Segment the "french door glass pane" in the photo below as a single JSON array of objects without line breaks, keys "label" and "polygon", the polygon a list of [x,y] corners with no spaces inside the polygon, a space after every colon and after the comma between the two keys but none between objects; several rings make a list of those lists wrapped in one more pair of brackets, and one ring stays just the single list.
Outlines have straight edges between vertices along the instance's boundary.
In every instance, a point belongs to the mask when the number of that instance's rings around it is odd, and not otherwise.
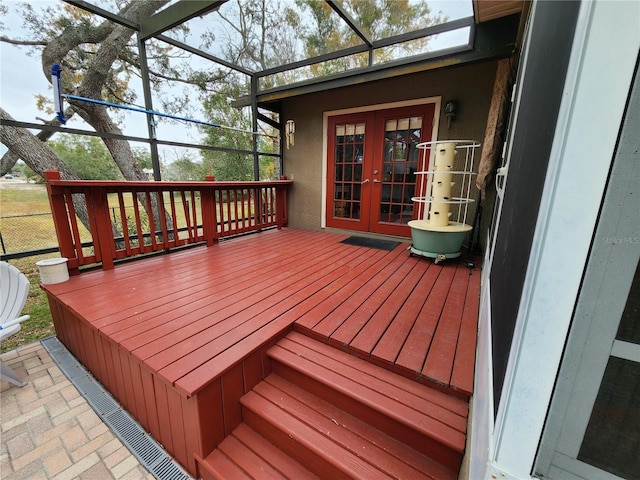
[{"label": "french door glass pane", "polygon": [[365,123],[341,124],[336,126],[335,137],[335,161],[336,165],[334,181],[333,216],[341,218],[360,219],[360,210],[363,157],[365,138]]},{"label": "french door glass pane", "polygon": [[407,224],[413,217],[413,203],[410,198],[414,195],[416,178],[414,173],[418,170],[419,155],[416,146],[420,142],[422,125],[422,117],[405,117],[407,118],[390,119],[385,122],[385,136],[383,149],[382,184],[381,198],[378,222]]}]

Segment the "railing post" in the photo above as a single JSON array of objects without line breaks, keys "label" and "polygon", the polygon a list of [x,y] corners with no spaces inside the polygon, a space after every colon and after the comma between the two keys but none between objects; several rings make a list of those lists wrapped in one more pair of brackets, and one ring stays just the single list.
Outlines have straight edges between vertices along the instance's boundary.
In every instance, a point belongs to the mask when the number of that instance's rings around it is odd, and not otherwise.
[{"label": "railing post", "polygon": [[94,236],[94,249],[99,250],[102,263],[102,269],[107,270],[114,269],[115,247],[114,231],[111,222],[107,194],[104,188],[101,187],[89,189],[93,213],[96,221],[96,232]]},{"label": "railing post", "polygon": [[[59,171],[52,169],[48,169],[43,172],[47,190],[49,202],[52,213],[54,226],[60,250],[61,256],[68,259],[68,270],[71,275],[78,274],[78,259],[75,248],[67,211],[65,197],[63,189],[51,185],[50,181],[61,180],[61,176]],[[71,202],[71,198],[67,199]],[[82,248],[80,244],[79,248]]]},{"label": "railing post", "polygon": [[277,228],[280,229],[287,224],[287,204],[286,206],[287,189],[286,185],[277,185],[276,188],[276,216]]},{"label": "railing post", "polygon": [[201,191],[201,205],[202,211],[203,231],[206,241],[208,247],[218,242],[218,236],[217,219],[215,195],[215,187],[213,184],[216,178],[212,175],[207,175],[204,180],[212,183],[211,187],[204,187]]}]

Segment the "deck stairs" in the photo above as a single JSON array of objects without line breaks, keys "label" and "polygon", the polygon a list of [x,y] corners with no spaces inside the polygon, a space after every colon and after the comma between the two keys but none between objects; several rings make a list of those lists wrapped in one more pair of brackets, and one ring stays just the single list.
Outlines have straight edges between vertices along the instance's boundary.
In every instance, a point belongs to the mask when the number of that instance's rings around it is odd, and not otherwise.
[{"label": "deck stairs", "polygon": [[297,332],[291,332],[268,350],[272,373],[241,398],[242,422],[207,458],[198,460],[198,472],[203,479],[264,479],[279,478],[302,479],[308,478],[335,479],[411,479],[452,480],[457,478],[464,449],[469,401],[416,382]]}]

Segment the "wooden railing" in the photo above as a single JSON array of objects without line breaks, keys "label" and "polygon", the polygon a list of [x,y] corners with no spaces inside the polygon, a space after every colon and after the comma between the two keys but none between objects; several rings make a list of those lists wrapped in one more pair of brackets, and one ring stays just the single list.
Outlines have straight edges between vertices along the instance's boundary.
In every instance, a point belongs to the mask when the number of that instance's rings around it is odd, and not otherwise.
[{"label": "wooden railing", "polygon": [[209,178],[204,182],[164,182],[72,181],[62,180],[57,170],[46,170],[45,177],[57,237],[62,257],[67,257],[70,274],[78,273],[79,267],[101,263],[104,269],[113,269],[115,261],[123,259],[198,243],[214,244],[220,238],[273,227],[280,228],[287,224],[287,187],[293,183],[287,180],[258,182],[219,182]]}]

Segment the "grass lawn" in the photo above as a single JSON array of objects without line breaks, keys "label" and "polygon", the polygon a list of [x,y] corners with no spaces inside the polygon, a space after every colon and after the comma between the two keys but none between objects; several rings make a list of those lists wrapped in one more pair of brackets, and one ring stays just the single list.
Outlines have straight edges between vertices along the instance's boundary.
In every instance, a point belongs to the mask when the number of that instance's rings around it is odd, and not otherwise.
[{"label": "grass lawn", "polygon": [[[31,284],[29,295],[23,313],[32,316],[29,320],[22,322],[22,328],[18,333],[8,338],[0,344],[0,353],[42,339],[55,333],[46,296],[39,286],[40,277],[38,268],[35,263],[40,260],[57,256],[59,254],[47,254],[47,255],[27,257],[13,260],[9,262],[27,276]],[[27,188],[20,184],[9,184],[3,181],[0,190],[0,216],[5,217],[9,216],[48,212],[50,211],[49,205],[44,185],[31,185]],[[29,233],[22,242],[27,242],[23,250],[30,250],[29,242],[44,238],[50,239],[50,245],[57,245],[51,220],[44,220],[41,225],[30,223]],[[14,232],[11,231],[10,224],[0,219],[0,230],[4,240],[8,242]]]}]

